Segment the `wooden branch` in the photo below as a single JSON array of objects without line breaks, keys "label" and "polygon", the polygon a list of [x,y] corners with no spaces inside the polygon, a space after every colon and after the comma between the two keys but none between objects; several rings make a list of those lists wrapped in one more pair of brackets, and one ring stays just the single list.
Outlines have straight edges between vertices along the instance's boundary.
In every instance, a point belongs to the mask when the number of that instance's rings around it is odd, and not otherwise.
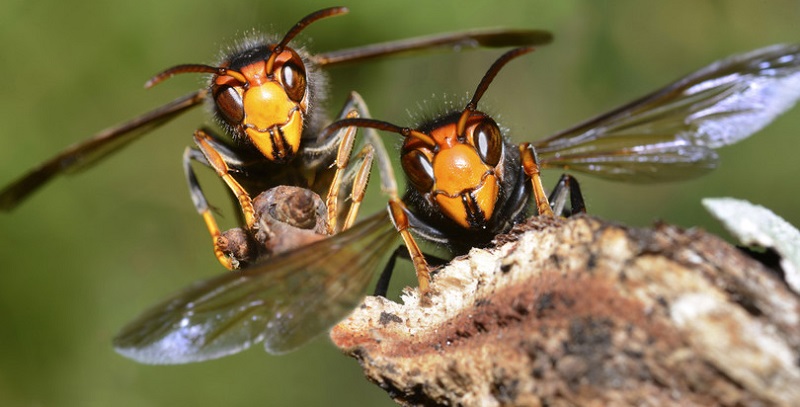
[{"label": "wooden branch", "polygon": [[401,404],[416,405],[800,405],[800,298],[781,280],[779,272],[767,268],[720,239],[697,229],[684,230],[670,225],[658,225],[651,229],[632,229],[581,215],[567,220],[535,218],[499,240],[499,247],[491,250],[473,249],[469,256],[456,260],[434,276],[429,305],[421,305],[416,289],[406,289],[402,305],[379,297],[368,297],[359,309],[332,330],[331,337],[336,345],[360,362],[367,376]]}]

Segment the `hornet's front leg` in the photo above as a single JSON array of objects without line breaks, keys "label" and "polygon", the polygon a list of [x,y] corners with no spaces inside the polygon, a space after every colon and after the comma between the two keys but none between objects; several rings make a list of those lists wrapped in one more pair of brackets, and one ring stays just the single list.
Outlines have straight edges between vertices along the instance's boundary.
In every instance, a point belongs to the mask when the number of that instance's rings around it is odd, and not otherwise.
[{"label": "hornet's front leg", "polygon": [[215,255],[220,263],[229,270],[237,269],[239,265],[231,257],[226,254],[220,241],[221,232],[191,165],[192,161],[198,162],[212,168],[231,190],[241,209],[244,221],[244,227],[248,230],[254,230],[256,222],[252,200],[246,190],[230,175],[232,171],[228,163],[236,160],[231,151],[224,147],[224,143],[209,132],[202,130],[197,130],[194,135],[197,148],[186,148],[183,157],[183,166],[193,203],[197,211],[202,217],[211,236]]}]

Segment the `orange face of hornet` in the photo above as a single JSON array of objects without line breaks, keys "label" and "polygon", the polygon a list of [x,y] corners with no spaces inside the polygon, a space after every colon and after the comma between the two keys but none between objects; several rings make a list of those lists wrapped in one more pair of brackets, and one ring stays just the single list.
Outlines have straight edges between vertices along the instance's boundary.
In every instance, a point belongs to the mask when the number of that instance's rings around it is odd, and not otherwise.
[{"label": "orange face of hornet", "polygon": [[211,90],[217,114],[224,123],[228,125],[234,135],[248,139],[267,159],[276,162],[285,162],[291,160],[296,154],[300,146],[309,95],[305,67],[301,58],[294,50],[287,48],[273,58],[272,54],[273,45],[255,48],[248,52],[240,54],[223,66],[233,71],[237,71],[242,75],[220,75],[213,78]]},{"label": "orange face of hornet", "polygon": [[430,145],[416,138],[407,138],[402,151],[402,165],[411,184],[434,206],[440,209],[445,216],[467,229],[480,229],[486,227],[494,212],[499,195],[503,175],[504,143],[498,126],[491,118],[480,112],[472,112],[468,118],[462,135],[457,134],[457,124],[455,120],[438,125],[428,133],[432,138],[435,145]]}]

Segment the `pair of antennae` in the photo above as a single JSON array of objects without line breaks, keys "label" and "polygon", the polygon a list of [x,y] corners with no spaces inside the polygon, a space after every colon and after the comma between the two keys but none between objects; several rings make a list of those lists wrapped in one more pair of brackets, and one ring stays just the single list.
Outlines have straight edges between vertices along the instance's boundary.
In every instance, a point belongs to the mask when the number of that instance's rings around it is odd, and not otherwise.
[{"label": "pair of antennae", "polygon": [[[328,17],[344,14],[349,12],[348,7],[332,7],[326,9],[320,10],[305,17],[297,23],[289,30],[278,44],[274,46],[266,63],[266,72],[272,72],[272,68],[275,60],[289,42],[304,29],[313,22]],[[210,73],[219,76],[229,76],[240,82],[244,83],[248,80],[241,73],[233,70],[222,67],[217,67],[201,64],[182,64],[170,68],[154,76],[145,83],[145,88],[149,88],[177,74],[188,73]]]},{"label": "pair of antennae", "polygon": [[[471,99],[467,104],[458,120],[456,129],[458,137],[463,137],[465,130],[467,121],[472,112],[476,110],[479,101],[493,80],[499,72],[508,62],[517,57],[531,52],[536,49],[532,47],[521,47],[507,52],[495,61],[486,73],[477,87]],[[320,138],[325,138],[332,132],[345,127],[364,127],[396,133],[401,135],[406,138],[412,137],[422,142],[431,148],[436,147],[436,143],[432,136],[407,127],[402,127],[380,120],[364,118],[353,118],[349,119],[342,119],[328,126],[324,131]]]}]

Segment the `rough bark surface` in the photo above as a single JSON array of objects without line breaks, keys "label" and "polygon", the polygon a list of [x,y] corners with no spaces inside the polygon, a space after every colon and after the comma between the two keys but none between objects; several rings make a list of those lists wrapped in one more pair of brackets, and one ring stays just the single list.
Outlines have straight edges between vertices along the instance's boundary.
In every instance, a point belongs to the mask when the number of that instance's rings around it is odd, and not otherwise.
[{"label": "rough bark surface", "polygon": [[626,228],[583,215],[568,220],[534,218],[508,235],[499,237],[497,249],[471,251],[470,255],[453,262],[435,275],[429,300],[422,306],[415,288],[406,290],[402,304],[371,296],[330,334],[335,344],[362,363],[366,376],[401,404],[416,405],[800,405],[800,297],[782,281],[778,272],[768,269],[720,239],[699,230],[658,225],[652,229]]}]

